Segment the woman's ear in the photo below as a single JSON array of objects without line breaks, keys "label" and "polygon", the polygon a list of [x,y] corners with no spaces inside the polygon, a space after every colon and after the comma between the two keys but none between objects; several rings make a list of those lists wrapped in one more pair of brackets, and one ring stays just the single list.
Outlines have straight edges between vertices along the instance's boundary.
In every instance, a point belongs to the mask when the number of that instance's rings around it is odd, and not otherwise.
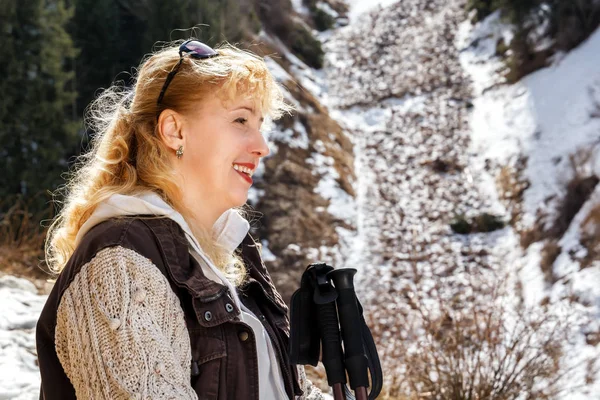
[{"label": "woman's ear", "polygon": [[167,108],[166,110],[162,111],[158,119],[158,132],[161,139],[170,149],[177,150],[182,144],[185,148],[184,139],[181,131],[183,119],[180,114]]}]

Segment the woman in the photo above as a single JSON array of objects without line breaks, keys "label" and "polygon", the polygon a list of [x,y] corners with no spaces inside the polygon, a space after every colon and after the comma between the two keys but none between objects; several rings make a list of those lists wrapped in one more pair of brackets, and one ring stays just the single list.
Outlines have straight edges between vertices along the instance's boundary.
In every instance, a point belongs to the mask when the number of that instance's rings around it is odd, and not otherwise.
[{"label": "woman", "polygon": [[141,66],[131,94],[112,87],[96,100],[90,112],[97,133],[92,148],[70,180],[65,205],[49,230],[46,259],[51,268],[60,274],[37,325],[37,348],[42,381],[40,398],[149,399],[319,399],[323,396],[305,377],[304,370],[290,365],[287,353],[289,326],[287,309],[262,262],[258,246],[248,233],[249,225],[238,208],[244,204],[259,162],[270,152],[260,130],[264,118],[275,119],[291,109],[283,102],[282,92],[261,58],[226,44],[215,50],[197,41],[187,41],[152,54]]}]

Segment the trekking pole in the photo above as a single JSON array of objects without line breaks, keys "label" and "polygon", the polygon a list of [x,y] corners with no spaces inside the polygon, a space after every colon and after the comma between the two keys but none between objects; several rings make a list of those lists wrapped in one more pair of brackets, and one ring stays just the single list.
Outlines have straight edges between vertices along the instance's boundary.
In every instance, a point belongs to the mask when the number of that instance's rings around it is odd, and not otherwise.
[{"label": "trekking pole", "polygon": [[347,400],[343,388],[346,382],[345,369],[344,365],[340,334],[338,326],[337,313],[335,303],[317,304],[319,327],[320,327],[322,344],[322,361],[325,367],[329,384],[333,389],[335,400]]},{"label": "trekking pole", "polygon": [[[328,383],[332,387],[335,400],[346,400],[344,389],[346,378],[336,304],[337,293],[326,277],[326,273],[334,269],[324,264],[311,264],[302,277],[302,287],[292,295],[292,325],[297,327],[291,335],[290,356],[292,363],[317,365],[319,360],[319,348],[322,348],[322,362],[325,367]],[[316,316],[317,326],[312,322]],[[300,335],[295,334],[301,329]],[[298,321],[301,315],[303,321]]]},{"label": "trekking pole", "polygon": [[[301,286],[292,296],[291,307],[290,359],[293,364],[309,364],[314,366],[318,365],[320,349],[322,346],[322,359],[327,375],[328,383],[332,388],[335,400],[357,399],[362,400],[374,400],[381,391],[383,377],[381,367],[373,339],[364,319],[362,307],[356,296],[353,281],[356,269],[336,269],[324,263],[316,263],[308,266],[301,279]],[[350,385],[355,392],[354,397],[346,385],[346,370],[350,381]],[[369,378],[370,371],[372,388],[368,396]],[[343,341],[343,351],[341,345],[340,336]]]},{"label": "trekking pole", "polygon": [[367,389],[369,387],[368,370],[368,362],[363,343],[362,333],[360,329],[361,325],[361,318],[357,302],[357,299],[353,283],[353,278],[357,269],[340,269],[329,272],[328,276],[334,283],[338,296],[336,301],[338,310],[342,336],[344,345],[344,363],[348,372],[351,387],[355,392],[355,396],[357,400],[368,400]]}]

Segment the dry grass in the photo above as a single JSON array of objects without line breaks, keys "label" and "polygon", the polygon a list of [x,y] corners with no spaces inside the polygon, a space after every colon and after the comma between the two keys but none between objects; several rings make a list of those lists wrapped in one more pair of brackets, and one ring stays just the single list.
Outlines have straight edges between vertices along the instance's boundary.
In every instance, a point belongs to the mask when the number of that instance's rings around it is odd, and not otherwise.
[{"label": "dry grass", "polygon": [[530,244],[542,239],[541,230],[538,225],[528,229],[521,229],[520,224],[523,213],[523,197],[526,190],[530,187],[530,183],[524,176],[524,172],[527,167],[527,157],[521,156],[512,163],[502,166],[496,178],[496,182],[500,198],[511,214],[509,224],[520,234],[520,243],[523,248],[527,248]]},{"label": "dry grass", "polygon": [[0,272],[13,275],[37,279],[46,279],[50,277],[44,260],[44,244],[47,228],[42,225],[42,221],[50,220],[54,214],[51,206],[41,212],[32,212],[30,205],[35,202],[36,198],[25,200],[20,196],[15,196],[4,200],[0,205],[0,209],[8,210],[0,216]]},{"label": "dry grass", "polygon": [[600,204],[597,204],[588,214],[581,225],[581,243],[587,250],[587,255],[581,260],[580,264],[582,269],[588,267],[596,260],[600,260]]},{"label": "dry grass", "polygon": [[557,280],[556,275],[555,277],[553,266],[555,261],[561,253],[562,251],[561,247],[558,244],[558,240],[554,239],[549,239],[544,245],[541,251],[541,256],[540,267],[544,275],[545,281],[550,284],[554,284]]},{"label": "dry grass", "polygon": [[315,367],[308,365],[305,366],[305,370],[307,374],[308,379],[312,381],[314,385],[318,387],[322,391],[326,393],[329,392],[330,387],[328,385],[326,373],[325,369],[322,363],[319,363],[317,367]]},{"label": "dry grass", "polygon": [[521,212],[521,206],[524,192],[529,188],[529,182],[522,176],[527,166],[527,158],[521,156],[513,163],[503,166],[500,170],[497,176],[496,181],[498,188],[500,197],[505,203],[511,212],[511,226],[520,218]]}]

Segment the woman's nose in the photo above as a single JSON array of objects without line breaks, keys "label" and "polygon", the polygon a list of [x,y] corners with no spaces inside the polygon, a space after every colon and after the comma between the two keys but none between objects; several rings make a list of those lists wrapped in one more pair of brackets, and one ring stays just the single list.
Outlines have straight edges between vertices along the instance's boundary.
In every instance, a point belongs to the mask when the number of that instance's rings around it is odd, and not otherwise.
[{"label": "woman's nose", "polygon": [[270,154],[270,150],[267,143],[265,138],[260,130],[256,130],[255,139],[252,144],[251,152],[255,154],[259,155],[259,157],[265,157]]}]

